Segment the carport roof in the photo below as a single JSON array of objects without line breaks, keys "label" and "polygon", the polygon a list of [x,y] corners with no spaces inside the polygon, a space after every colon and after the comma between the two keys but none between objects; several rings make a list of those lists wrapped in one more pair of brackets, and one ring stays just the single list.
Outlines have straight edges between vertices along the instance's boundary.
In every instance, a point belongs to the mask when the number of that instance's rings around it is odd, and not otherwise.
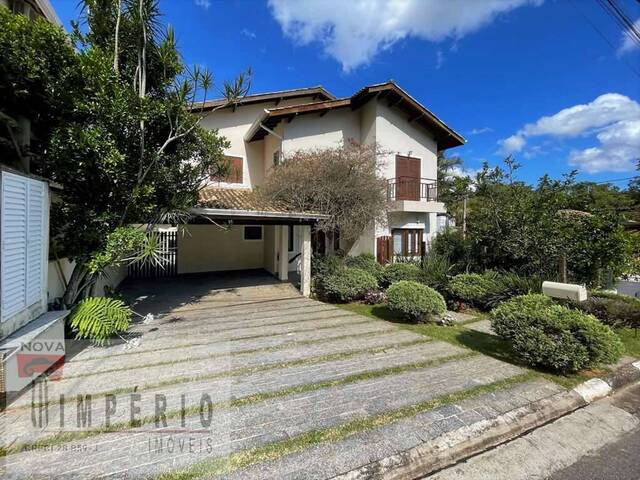
[{"label": "carport roof", "polygon": [[201,190],[198,204],[192,211],[197,214],[221,220],[234,220],[239,219],[261,221],[285,220],[290,222],[294,221],[312,223],[326,217],[326,215],[311,211],[297,211],[285,203],[270,200],[250,189],[241,189],[206,187]]}]

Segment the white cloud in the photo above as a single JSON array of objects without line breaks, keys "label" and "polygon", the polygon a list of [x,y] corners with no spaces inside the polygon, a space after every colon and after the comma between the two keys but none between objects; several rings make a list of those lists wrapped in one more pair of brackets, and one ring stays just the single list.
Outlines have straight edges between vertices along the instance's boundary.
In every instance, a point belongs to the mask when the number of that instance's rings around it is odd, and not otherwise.
[{"label": "white cloud", "polygon": [[415,37],[436,43],[449,38],[455,41],[491,22],[497,15],[525,5],[540,5],[544,0],[447,0],[348,0],[268,0],[271,12],[280,25],[285,35],[302,45],[318,42],[322,44],[326,53],[341,63],[343,70],[347,72],[370,62],[379,51],[388,49],[397,42],[408,37]]},{"label": "white cloud", "polygon": [[477,135],[485,133],[493,132],[493,129],[489,127],[483,127],[479,128],[475,128],[470,131],[469,130],[469,135]]},{"label": "white cloud", "polygon": [[246,28],[243,28],[240,33],[245,36],[252,39],[256,38],[256,33]]},{"label": "white cloud", "polygon": [[525,125],[522,131],[525,136],[544,135],[550,135],[560,137],[573,137],[578,136],[590,130],[599,128],[609,125],[614,122],[629,119],[640,118],[640,105],[626,96],[614,93],[608,93],[598,97],[591,103],[578,105],[564,109],[553,115],[543,117],[534,123]]},{"label": "white cloud", "polygon": [[498,141],[499,147],[499,153],[507,155],[521,151],[526,144],[526,140],[523,135],[519,134],[515,134],[507,138]]},{"label": "white cloud", "polygon": [[464,168],[456,167],[451,168],[450,175],[454,177],[469,177],[475,179],[476,175],[483,169]]},{"label": "white cloud", "polygon": [[591,174],[604,171],[626,171],[633,170],[636,161],[640,154],[640,104],[626,96],[614,93],[608,93],[598,97],[592,102],[566,108],[551,116],[545,116],[533,123],[527,124],[514,135],[499,141],[499,153],[508,154],[522,151],[530,137],[545,136],[560,138],[574,138],[580,136],[590,137],[594,135],[600,145],[580,150],[574,149],[569,155],[569,164],[580,168]]},{"label": "white cloud", "polygon": [[194,0],[195,5],[199,7],[201,7],[205,9],[209,9],[211,5],[211,1],[209,0]]},{"label": "white cloud", "polygon": [[442,51],[440,50],[439,49],[436,53],[436,63],[435,67],[436,69],[440,69],[442,66],[444,62],[444,55]]},{"label": "white cloud", "polygon": [[[636,42],[632,36],[631,32],[627,30],[622,34],[619,47],[617,51],[618,57],[628,53],[639,49],[640,45]],[[636,30],[640,32],[640,17],[633,24]]]},{"label": "white cloud", "polygon": [[620,172],[633,171],[640,156],[640,119],[636,120],[628,120],[619,122],[603,130],[596,136],[601,145],[582,150],[572,151],[569,158],[569,164],[583,169],[589,173],[595,173],[603,171]]}]

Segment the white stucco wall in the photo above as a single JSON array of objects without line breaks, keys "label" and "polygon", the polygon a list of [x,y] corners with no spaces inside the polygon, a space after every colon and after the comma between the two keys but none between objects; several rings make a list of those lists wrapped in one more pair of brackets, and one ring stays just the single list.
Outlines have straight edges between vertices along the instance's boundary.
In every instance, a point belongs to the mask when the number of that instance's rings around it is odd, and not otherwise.
[{"label": "white stucco wall", "polygon": [[[266,167],[265,163],[271,163],[271,157],[265,157],[265,147],[262,141],[248,143],[244,142],[244,136],[258,116],[262,113],[265,108],[272,108],[276,105],[274,101],[255,104],[238,106],[234,112],[230,107],[212,112],[200,121],[203,127],[212,130],[216,130],[230,142],[230,146],[225,152],[226,154],[243,158],[243,184],[229,184],[222,182],[212,182],[213,185],[222,186],[249,188],[261,184],[264,178]],[[312,101],[312,96],[293,99],[285,99],[279,103],[278,107],[304,103]]]},{"label": "white stucco wall", "polygon": [[375,138],[382,150],[390,152],[384,156],[385,160],[384,177],[389,178],[395,178],[395,155],[402,155],[415,157],[421,159],[421,178],[437,179],[437,145],[433,138],[423,128],[408,122],[406,115],[396,110],[389,108],[385,102],[382,100],[377,102],[376,115],[376,127]]},{"label": "white stucco wall", "polygon": [[[53,260],[48,262],[47,281],[47,301],[51,302],[58,298],[62,297],[66,288],[65,283],[71,276],[75,263],[66,258],[63,258],[58,261]],[[101,277],[96,284],[93,295],[101,297],[105,295],[105,286],[114,289],[127,277],[127,268],[125,265],[115,268],[108,268],[105,276]]]},{"label": "white stucco wall", "polygon": [[286,155],[298,150],[328,147],[335,147],[351,139],[360,141],[360,124],[359,113],[347,108],[343,108],[330,111],[323,116],[313,114],[300,116],[284,126],[283,150]]},{"label": "white stucco wall", "polygon": [[277,228],[273,225],[265,225],[263,228],[264,241],[263,258],[263,268],[273,275],[277,274],[277,257],[276,253],[277,243]]},{"label": "white stucco wall", "polygon": [[263,234],[263,240],[243,240],[243,226],[233,226],[228,229],[223,229],[214,225],[191,225],[182,227],[185,231],[178,234],[177,249],[178,274],[187,273],[232,270],[264,268],[264,230]]}]

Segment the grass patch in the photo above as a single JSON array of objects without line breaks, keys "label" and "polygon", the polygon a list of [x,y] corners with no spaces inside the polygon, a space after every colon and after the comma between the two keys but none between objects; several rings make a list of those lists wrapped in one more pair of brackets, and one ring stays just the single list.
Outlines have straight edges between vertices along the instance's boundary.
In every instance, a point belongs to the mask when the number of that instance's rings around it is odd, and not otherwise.
[{"label": "grass patch", "polygon": [[[343,340],[348,338],[352,338],[355,334],[351,333],[332,337],[288,342],[275,346],[241,350],[234,352],[221,352],[198,356],[147,363],[147,364],[120,367],[71,375],[65,375],[65,379],[70,379],[87,377],[117,372],[162,366],[172,365],[200,360],[204,360],[232,356],[238,356],[256,353],[263,353],[277,351],[301,346],[326,343],[338,340]],[[365,338],[389,333],[387,330],[367,332],[357,334],[359,338]]]},{"label": "grass patch", "polygon": [[623,342],[626,354],[633,357],[640,358],[640,332],[637,331],[639,330],[628,328],[617,329],[616,331]]},{"label": "grass patch", "polygon": [[293,453],[312,447],[321,443],[338,441],[353,434],[383,426],[402,419],[412,417],[420,413],[496,391],[508,388],[514,385],[527,381],[535,377],[535,373],[529,372],[521,375],[492,383],[445,395],[423,402],[396,410],[373,416],[348,422],[338,426],[307,432],[289,439],[245,450],[222,457],[203,461],[189,468],[183,470],[168,472],[155,476],[156,480],[191,480],[197,478],[228,474],[236,470],[258,463],[274,460]]},{"label": "grass patch", "polygon": [[[354,374],[332,380],[294,386],[276,391],[259,393],[223,402],[213,404],[212,409],[217,410],[227,408],[240,407],[286,396],[310,392],[383,377],[423,368],[427,368],[472,357],[477,354],[471,352],[424,361],[412,363]],[[147,416],[132,422],[120,422],[98,428],[75,432],[64,432],[39,439],[35,441],[15,444],[8,448],[0,447],[0,457],[36,448],[43,448],[68,442],[88,438],[102,434],[123,431],[154,423],[158,420],[155,416]],[[172,410],[165,413],[167,420],[200,414],[200,405],[185,408],[184,413],[180,410]]]},{"label": "grass patch", "polygon": [[[136,355],[142,353],[156,352],[180,349],[196,346],[200,346],[239,341],[286,335],[293,333],[302,333],[310,331],[322,330],[336,328],[336,325],[325,325],[327,326],[307,327],[288,330],[281,334],[275,334],[273,333],[249,335],[227,339],[219,340],[212,342],[197,342],[174,345],[144,350],[135,349],[128,351],[115,353],[108,356],[92,356],[84,358],[79,358],[72,362],[78,362],[96,360],[131,355]],[[369,322],[368,321],[359,321],[350,323],[347,325],[359,325]],[[339,315],[334,317],[329,317],[330,320],[340,318]]]},{"label": "grass patch", "polygon": [[450,343],[459,347],[466,348],[497,359],[529,370],[566,388],[572,388],[578,384],[603,372],[602,370],[587,371],[569,375],[562,375],[531,368],[521,362],[507,341],[493,335],[468,329],[469,322],[447,326],[443,326],[432,323],[418,324],[410,324],[383,305],[345,304],[338,307],[369,317],[387,321],[397,324],[401,327],[432,338]]},{"label": "grass patch", "polygon": [[[110,395],[127,394],[157,388],[214,379],[245,375],[249,375],[278,369],[282,369],[325,362],[345,359],[362,354],[379,354],[391,349],[413,346],[430,342],[432,339],[416,339],[379,347],[352,350],[282,362],[237,368],[231,370],[191,376],[173,378],[153,383],[136,386],[118,388],[106,391],[91,393],[93,399],[100,398]],[[15,407],[13,410],[55,405],[60,403],[58,399],[53,399],[43,404],[37,403],[29,406]],[[73,399],[64,403],[73,403]]]}]

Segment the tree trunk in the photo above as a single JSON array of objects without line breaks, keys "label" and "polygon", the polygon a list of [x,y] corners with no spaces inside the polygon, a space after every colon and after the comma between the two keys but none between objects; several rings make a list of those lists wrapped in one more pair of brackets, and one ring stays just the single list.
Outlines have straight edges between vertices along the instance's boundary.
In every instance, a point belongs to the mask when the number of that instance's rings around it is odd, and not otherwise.
[{"label": "tree trunk", "polygon": [[97,279],[94,275],[89,272],[86,266],[84,259],[78,259],[76,262],[62,299],[63,305],[66,308],[70,308],[81,300],[89,295]]}]

